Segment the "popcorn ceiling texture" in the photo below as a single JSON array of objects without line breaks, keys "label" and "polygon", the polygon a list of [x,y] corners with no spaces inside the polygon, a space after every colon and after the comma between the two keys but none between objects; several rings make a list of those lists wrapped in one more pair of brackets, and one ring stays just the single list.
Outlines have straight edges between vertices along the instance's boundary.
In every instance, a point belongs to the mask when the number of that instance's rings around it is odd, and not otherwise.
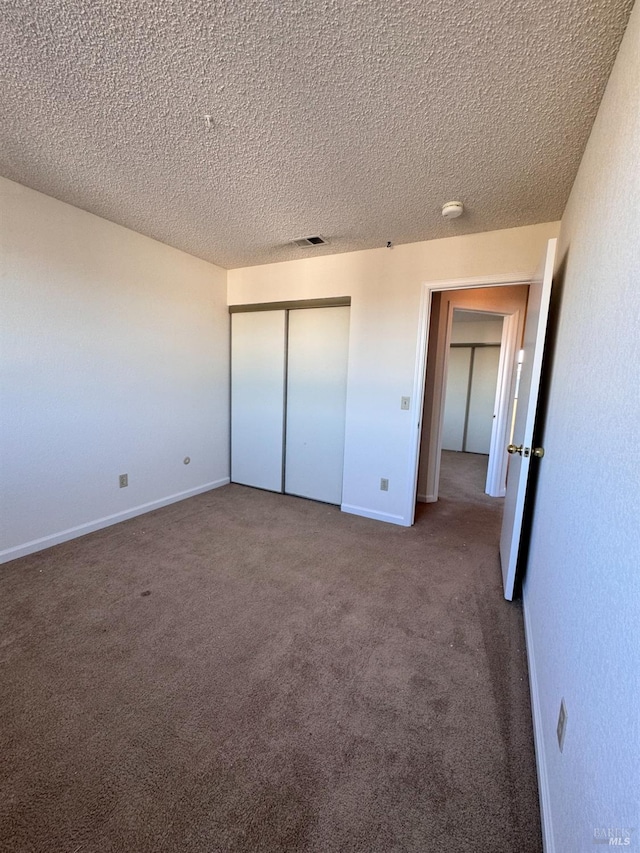
[{"label": "popcorn ceiling texture", "polygon": [[[1,40],[4,85],[0,173],[16,181],[227,268],[375,247],[555,220],[561,216],[631,8],[632,0],[543,0],[528,4],[502,0],[436,0],[385,2],[381,0],[248,0],[238,3],[203,0],[9,0],[4,4]],[[458,198],[465,202],[466,215],[450,223],[440,220],[441,203]],[[330,241],[329,246],[303,250],[287,244],[291,239],[318,232]],[[213,116],[208,130],[204,114]]]}]

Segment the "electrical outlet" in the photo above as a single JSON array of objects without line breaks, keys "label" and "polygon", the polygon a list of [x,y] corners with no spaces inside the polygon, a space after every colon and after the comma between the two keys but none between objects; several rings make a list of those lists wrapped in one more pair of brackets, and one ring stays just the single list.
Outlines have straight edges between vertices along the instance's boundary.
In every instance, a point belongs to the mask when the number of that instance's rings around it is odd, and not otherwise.
[{"label": "electrical outlet", "polygon": [[560,706],[557,725],[557,738],[560,751],[562,752],[564,743],[567,719],[567,712],[564,700],[563,698]]},{"label": "electrical outlet", "polygon": [[381,478],[380,483],[380,490],[384,491],[388,491],[389,487],[389,480],[386,478]]},{"label": "electrical outlet", "polygon": [[404,397],[401,397],[401,410],[409,410],[410,408],[410,397],[406,396],[402,396]]},{"label": "electrical outlet", "polygon": [[123,474],[119,475],[119,487],[121,488],[128,487],[128,474]]}]

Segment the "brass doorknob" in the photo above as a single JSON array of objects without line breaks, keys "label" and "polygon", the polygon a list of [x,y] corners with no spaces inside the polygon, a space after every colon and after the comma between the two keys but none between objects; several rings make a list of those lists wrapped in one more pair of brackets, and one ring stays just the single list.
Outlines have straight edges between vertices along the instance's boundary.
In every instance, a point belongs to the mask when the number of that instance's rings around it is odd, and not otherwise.
[{"label": "brass doorknob", "polygon": [[542,458],[545,452],[543,447],[533,448],[526,448],[522,445],[517,446],[513,444],[509,444],[506,451],[510,454],[518,454],[525,457],[532,455],[538,458]]}]

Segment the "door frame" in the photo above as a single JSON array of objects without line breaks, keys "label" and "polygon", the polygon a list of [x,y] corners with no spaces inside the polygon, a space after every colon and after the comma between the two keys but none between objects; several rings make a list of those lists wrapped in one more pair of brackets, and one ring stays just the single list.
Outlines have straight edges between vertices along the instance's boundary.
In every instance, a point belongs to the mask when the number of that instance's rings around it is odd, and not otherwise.
[{"label": "door frame", "polygon": [[496,309],[489,310],[466,308],[460,308],[452,302],[449,306],[445,336],[442,387],[436,428],[434,464],[435,468],[433,493],[426,502],[434,502],[438,499],[439,479],[439,471],[442,451],[446,390],[454,313],[457,310],[467,310],[475,313],[501,317],[503,324],[500,343],[500,351],[493,408],[495,416],[492,423],[485,488],[486,494],[493,497],[504,497],[506,492],[507,455],[505,450],[509,428],[508,414],[513,402],[514,378],[518,343],[517,334],[520,323],[521,311],[517,310],[509,313],[500,312]]},{"label": "door frame", "polygon": [[500,356],[494,408],[495,414],[492,428],[485,491],[491,497],[504,497],[506,490],[506,479],[508,459],[505,450],[508,443],[510,425],[509,414],[514,401],[515,379],[515,368],[518,350],[517,334],[521,312],[517,311],[503,316],[503,330],[500,347]]},{"label": "door frame", "polygon": [[[522,285],[530,285],[533,276],[519,273],[422,282],[418,322],[418,331],[413,386],[413,398],[416,402],[409,443],[408,476],[409,485],[405,510],[405,516],[411,526],[414,522],[415,518],[423,412],[427,363],[427,356],[432,300],[434,294],[441,291]],[[434,389],[434,409],[439,412],[439,423],[437,441],[437,447],[441,446],[441,439],[444,387],[441,381]],[[439,473],[439,460],[436,460],[436,473]],[[447,341],[451,333],[447,327]],[[445,370],[447,354],[445,350]],[[451,321],[449,317],[448,328]]]}]

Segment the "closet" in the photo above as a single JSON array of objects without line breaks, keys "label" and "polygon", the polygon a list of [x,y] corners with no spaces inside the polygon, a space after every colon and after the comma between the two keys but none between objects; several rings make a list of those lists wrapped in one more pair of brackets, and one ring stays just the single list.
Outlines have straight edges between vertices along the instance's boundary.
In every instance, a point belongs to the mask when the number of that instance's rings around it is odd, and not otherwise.
[{"label": "closet", "polygon": [[462,451],[489,455],[495,408],[503,321],[502,315],[454,309],[448,358],[442,431],[442,449],[447,450]]},{"label": "closet", "polygon": [[231,481],[236,483],[336,504],[341,504],[349,327],[349,299],[231,307]]}]

